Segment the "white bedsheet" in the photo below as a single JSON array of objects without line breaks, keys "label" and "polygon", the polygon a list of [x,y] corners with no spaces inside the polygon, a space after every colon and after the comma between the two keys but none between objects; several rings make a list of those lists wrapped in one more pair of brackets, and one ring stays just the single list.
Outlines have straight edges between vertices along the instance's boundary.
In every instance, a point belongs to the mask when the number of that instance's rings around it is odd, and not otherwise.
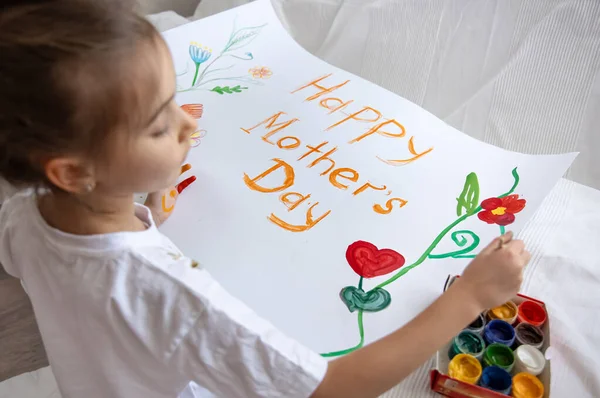
[{"label": "white bedsheet", "polygon": [[[600,0],[506,0],[502,1],[428,0],[273,0],[282,21],[301,45],[325,60],[379,84],[420,105],[459,129],[475,137],[509,149],[535,153],[583,151],[568,177],[600,188],[600,136]],[[562,179],[522,233],[534,255],[525,277],[523,293],[545,300],[550,312],[552,351],[552,397],[600,397],[600,320],[600,191]],[[50,369],[46,368],[0,383],[0,398],[60,398]],[[427,363],[385,397],[390,398],[430,397],[428,370],[433,363]],[[203,0],[197,12],[198,18],[247,0]],[[151,18],[163,31],[186,21],[174,14],[162,14]]]}]

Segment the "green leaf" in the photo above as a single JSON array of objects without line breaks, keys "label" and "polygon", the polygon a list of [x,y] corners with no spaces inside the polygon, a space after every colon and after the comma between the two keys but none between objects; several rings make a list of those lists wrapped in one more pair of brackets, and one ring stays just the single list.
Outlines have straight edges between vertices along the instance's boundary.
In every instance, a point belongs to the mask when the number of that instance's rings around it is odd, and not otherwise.
[{"label": "green leaf", "polygon": [[211,89],[210,91],[212,91],[222,95],[226,93],[229,94],[237,93],[241,93],[243,89],[244,90],[245,90],[249,89],[246,87],[242,87],[238,85],[239,86],[232,87],[226,86],[220,87],[222,86],[217,86]]},{"label": "green leaf", "polygon": [[461,216],[464,214],[470,214],[478,207],[479,203],[479,185],[477,175],[473,172],[466,176],[464,187],[460,195],[457,199],[457,216]]},{"label": "green leaf", "polygon": [[367,312],[378,312],[388,307],[391,302],[391,295],[384,288],[376,288],[366,292],[363,289],[352,286],[347,286],[341,290],[340,297],[351,313],[357,310],[361,310]]},{"label": "green leaf", "polygon": [[260,33],[262,29],[266,24],[259,26],[242,28],[236,31],[232,34],[230,39],[223,51],[223,53],[232,51],[237,50],[245,46],[255,39]]}]

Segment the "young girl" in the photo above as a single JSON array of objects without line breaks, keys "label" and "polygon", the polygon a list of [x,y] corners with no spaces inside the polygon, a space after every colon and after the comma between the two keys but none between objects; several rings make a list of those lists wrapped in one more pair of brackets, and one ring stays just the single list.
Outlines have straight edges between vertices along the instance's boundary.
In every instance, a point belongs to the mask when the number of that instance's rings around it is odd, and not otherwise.
[{"label": "young girl", "polygon": [[[181,252],[157,230],[154,220],[162,220],[158,199],[174,185],[189,148],[189,138],[196,124],[175,102],[175,75],[167,46],[152,26],[120,2],[64,0],[58,1],[17,2],[0,10],[0,176],[25,189],[3,205],[0,214],[0,262],[9,274],[21,279],[31,299],[49,360],[64,398],[73,397],[176,397],[192,385],[200,396],[237,397],[375,397],[396,385],[485,309],[508,301],[517,291],[529,256],[522,243],[507,233],[482,250],[457,281],[426,310],[402,328],[375,343],[346,356],[329,362],[285,335],[225,291],[209,274]],[[147,207],[133,204],[134,192],[151,192]]]}]

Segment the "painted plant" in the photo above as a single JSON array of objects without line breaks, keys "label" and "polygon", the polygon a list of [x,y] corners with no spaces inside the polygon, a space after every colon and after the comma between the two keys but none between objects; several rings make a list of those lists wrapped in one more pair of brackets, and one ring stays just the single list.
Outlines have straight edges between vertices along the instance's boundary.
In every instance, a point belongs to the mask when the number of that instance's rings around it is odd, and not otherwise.
[{"label": "painted plant", "polygon": [[[512,224],[517,219],[515,215],[525,208],[526,200],[513,193],[519,183],[520,178],[516,168],[511,171],[514,179],[513,186],[505,193],[479,202],[479,182],[476,173],[471,173],[466,177],[463,189],[457,200],[456,214],[457,218],[437,235],[419,258],[409,265],[405,266],[405,258],[399,253],[391,249],[379,249],[371,243],[362,241],[353,242],[346,251],[346,260],[354,272],[360,276],[358,286],[345,286],[340,293],[340,298],[350,312],[357,312],[359,337],[359,344],[343,350],[321,354],[325,357],[334,357],[344,355],[361,348],[364,344],[365,336],[363,320],[363,312],[378,312],[388,307],[392,300],[391,294],[383,288],[394,282],[411,270],[429,259],[458,258],[475,258],[473,251],[479,246],[480,238],[475,232],[468,230],[454,230],[463,222],[476,214],[479,219],[487,224],[498,225],[502,235],[505,231],[505,226]],[[434,254],[433,252],[445,236],[450,233],[451,240],[456,244],[457,249],[446,253]],[[386,275],[392,272],[396,272],[387,279],[370,290],[363,290],[363,279]]]},{"label": "painted plant", "polygon": [[[260,35],[261,31],[267,25],[244,27],[237,29],[235,25],[225,46],[217,53],[211,48],[195,41],[190,42],[188,49],[189,56],[194,65],[191,85],[186,89],[178,90],[182,92],[203,89],[220,95],[240,93],[248,89],[250,85],[262,85],[261,79],[269,78],[273,72],[267,67],[250,68],[250,74],[233,74],[228,71],[235,67],[238,63],[251,61],[255,58],[251,52],[242,50]],[[186,75],[187,71],[178,75],[178,77]],[[214,85],[217,81],[220,85]]]}]

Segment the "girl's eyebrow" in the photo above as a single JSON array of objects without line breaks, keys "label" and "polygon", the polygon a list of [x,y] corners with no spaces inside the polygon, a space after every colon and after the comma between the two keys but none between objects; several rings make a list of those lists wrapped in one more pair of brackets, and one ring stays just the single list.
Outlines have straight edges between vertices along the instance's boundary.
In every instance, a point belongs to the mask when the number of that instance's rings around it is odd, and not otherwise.
[{"label": "girl's eyebrow", "polygon": [[147,127],[153,123],[165,107],[174,99],[175,95],[176,94],[173,94],[158,108],[150,119],[146,126]]}]

